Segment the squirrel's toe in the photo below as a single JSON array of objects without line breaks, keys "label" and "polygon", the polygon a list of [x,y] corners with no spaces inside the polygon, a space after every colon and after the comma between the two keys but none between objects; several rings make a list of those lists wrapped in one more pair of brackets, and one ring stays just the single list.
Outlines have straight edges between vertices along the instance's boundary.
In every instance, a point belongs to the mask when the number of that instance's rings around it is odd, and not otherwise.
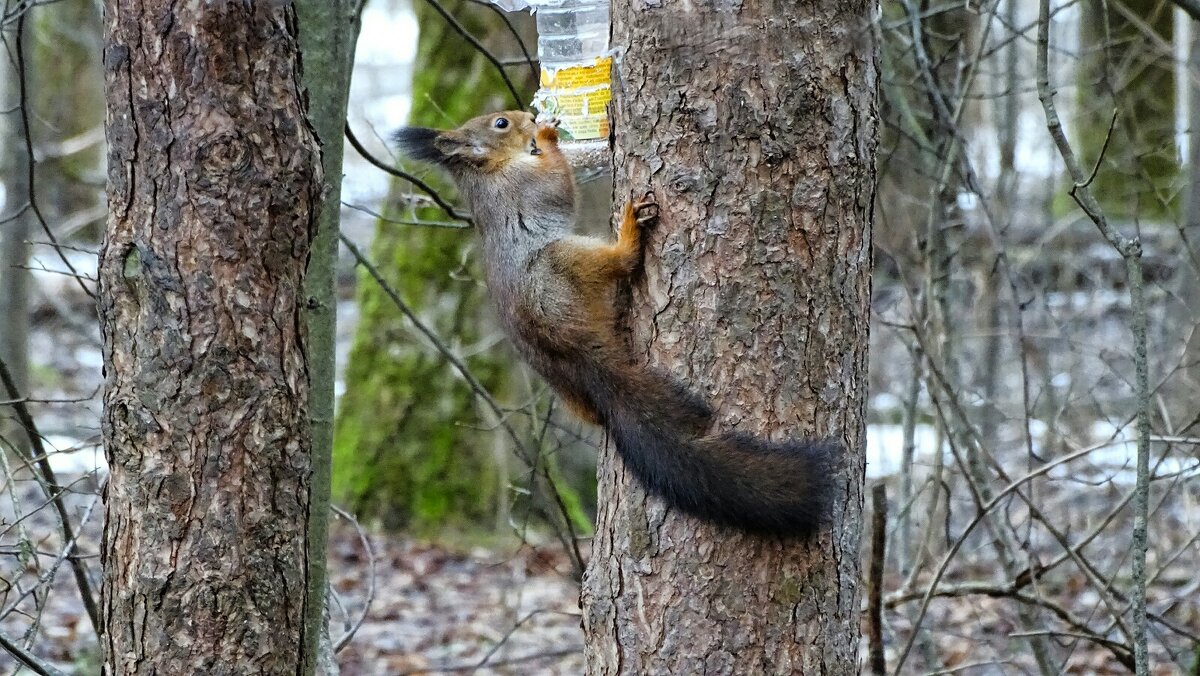
[{"label": "squirrel's toe", "polygon": [[659,206],[652,191],[647,191],[643,197],[639,201],[632,203],[632,208],[635,214],[637,222],[640,226],[647,227],[656,222],[659,216]]}]

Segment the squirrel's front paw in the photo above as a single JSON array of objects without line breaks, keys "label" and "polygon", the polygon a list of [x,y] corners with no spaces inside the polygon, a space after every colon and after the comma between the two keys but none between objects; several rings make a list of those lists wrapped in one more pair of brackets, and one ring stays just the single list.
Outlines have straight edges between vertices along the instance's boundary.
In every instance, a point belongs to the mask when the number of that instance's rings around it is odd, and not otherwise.
[{"label": "squirrel's front paw", "polygon": [[638,202],[630,202],[628,207],[633,213],[639,226],[643,228],[648,228],[652,227],[657,223],[659,216],[659,206],[652,191],[647,191]]},{"label": "squirrel's front paw", "polygon": [[557,129],[561,124],[561,119],[553,113],[541,112],[535,117],[535,123],[541,126],[549,126]]}]

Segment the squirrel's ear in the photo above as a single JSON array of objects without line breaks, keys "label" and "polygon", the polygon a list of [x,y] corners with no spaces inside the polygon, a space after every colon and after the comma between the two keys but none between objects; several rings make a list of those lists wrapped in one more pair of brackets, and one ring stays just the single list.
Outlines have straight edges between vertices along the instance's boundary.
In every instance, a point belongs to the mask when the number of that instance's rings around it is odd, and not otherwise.
[{"label": "squirrel's ear", "polygon": [[442,148],[445,144],[439,142],[439,138],[444,134],[440,130],[418,127],[405,127],[396,131],[393,136],[393,141],[401,153],[414,160],[431,162],[439,164],[444,163],[447,159],[447,152]]}]

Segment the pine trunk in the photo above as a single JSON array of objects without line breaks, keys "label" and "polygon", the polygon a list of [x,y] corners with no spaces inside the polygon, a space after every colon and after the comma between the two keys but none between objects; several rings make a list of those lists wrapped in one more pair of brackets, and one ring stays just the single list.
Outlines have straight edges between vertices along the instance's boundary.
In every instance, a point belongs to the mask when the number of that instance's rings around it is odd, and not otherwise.
[{"label": "pine trunk", "polygon": [[102,646],[107,674],[224,673],[298,673],[301,668],[309,555],[306,543],[311,468],[307,365],[301,342],[304,270],[320,204],[321,175],[316,141],[306,119],[300,85],[294,10],[286,3],[176,3],[165,0],[108,0],[105,8],[109,218],[100,263],[100,306],[106,379],[102,431],[111,472],[106,493]]},{"label": "pine trunk", "polygon": [[717,407],[720,426],[771,437],[835,436],[849,449],[833,482],[838,487],[832,526],[812,542],[785,542],[723,530],[667,510],[633,481],[609,446],[601,459],[598,528],[583,594],[588,669],[591,674],[856,673],[859,636],[859,573],[871,254],[870,229],[875,182],[877,64],[869,26],[875,2],[662,5],[641,0],[616,0],[612,41],[626,50],[615,68],[616,202],[653,190],[661,206],[661,223],[648,242],[645,278],[635,289],[631,323],[634,351],[688,381]]}]

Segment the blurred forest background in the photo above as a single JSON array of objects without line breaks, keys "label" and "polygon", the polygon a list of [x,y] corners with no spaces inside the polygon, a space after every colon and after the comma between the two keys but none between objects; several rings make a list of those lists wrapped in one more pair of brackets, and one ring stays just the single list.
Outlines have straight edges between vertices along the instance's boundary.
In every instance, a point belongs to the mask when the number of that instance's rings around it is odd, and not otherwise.
[{"label": "blurred forest background", "polygon": [[[888,1],[872,30],[880,51],[882,139],[879,153],[867,478],[885,490],[862,555],[874,568],[863,649],[881,651],[889,673],[1122,673],[1133,669],[1132,592],[1144,578],[1153,673],[1200,673],[1200,244],[1200,7],[1190,0],[1054,0],[1042,16],[1034,0],[955,3]],[[342,197],[333,496],[338,509],[330,543],[331,621],[344,674],[581,672],[578,589],[595,508],[595,450],[602,435],[567,416],[504,341],[487,306],[471,232],[410,179],[456,203],[445,177],[399,160],[385,141],[398,125],[453,126],[480,112],[524,106],[536,85],[536,37],[530,16],[503,13],[481,0],[371,0],[365,5],[353,76]],[[106,218],[100,8],[94,0],[4,1],[0,29],[0,355],[6,387],[0,398],[0,634],[69,673],[98,673],[98,649],[87,605],[99,579],[100,496],[106,473],[99,429],[102,358],[95,309],[96,254]],[[1138,419],[1149,447],[1148,569],[1132,570]],[[612,188],[606,177],[587,176],[584,185],[584,229],[606,229]],[[28,459],[46,460],[65,489],[57,495]],[[26,438],[16,420],[29,413],[41,442]],[[0,652],[0,671],[18,669]]]}]

